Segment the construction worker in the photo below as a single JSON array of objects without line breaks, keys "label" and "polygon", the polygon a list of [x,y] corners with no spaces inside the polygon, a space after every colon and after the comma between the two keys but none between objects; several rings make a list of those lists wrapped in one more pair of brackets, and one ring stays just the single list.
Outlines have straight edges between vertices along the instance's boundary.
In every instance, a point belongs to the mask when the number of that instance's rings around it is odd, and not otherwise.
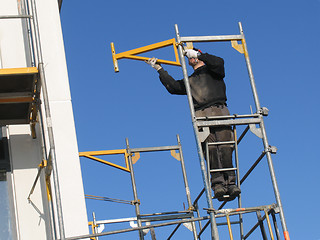
[{"label": "construction worker", "polygon": [[[223,79],[225,78],[224,61],[222,58],[202,52],[196,49],[187,49],[183,52],[188,59],[189,65],[193,68],[194,72],[189,78],[190,85],[196,117],[219,116],[225,116],[230,114],[226,104],[227,99],[226,94],[226,87]],[[221,201],[230,201],[234,199],[239,195],[241,191],[235,184],[236,180],[235,171],[223,171],[211,173],[211,177],[212,187],[214,191],[214,197]],[[211,145],[209,148],[209,160],[211,169],[233,168],[232,159],[233,145]],[[176,80],[167,73],[158,62],[156,58],[150,58],[147,62],[150,66],[157,70],[161,82],[170,94],[186,95],[186,89],[183,80]],[[205,157],[205,142],[224,142],[233,140],[233,133],[230,126],[220,126],[218,127],[210,127],[210,134],[202,144],[203,151]]]}]

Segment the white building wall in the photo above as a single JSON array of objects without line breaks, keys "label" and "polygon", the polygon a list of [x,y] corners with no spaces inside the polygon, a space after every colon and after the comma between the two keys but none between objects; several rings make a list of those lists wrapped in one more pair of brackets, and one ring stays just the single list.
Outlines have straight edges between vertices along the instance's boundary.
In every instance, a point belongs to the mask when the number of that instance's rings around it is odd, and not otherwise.
[{"label": "white building wall", "polygon": [[[8,19],[2,19],[0,22],[0,56],[1,68],[17,68],[26,66],[25,51],[23,41],[24,43],[22,32],[22,25],[20,20]],[[18,5],[16,0],[0,0],[0,15],[18,15]]]},{"label": "white building wall", "polygon": [[66,237],[88,234],[88,225],[84,195],[78,150],[74,122],[67,71],[66,61],[58,7],[58,2],[55,0],[36,0],[37,4],[41,44],[47,85],[50,102],[50,106],[56,153],[59,177],[65,233]]},{"label": "white building wall", "polygon": [[[80,165],[72,107],[68,78],[64,48],[57,0],[36,0],[39,24],[41,45],[45,70],[45,74],[48,91],[57,161],[64,224],[66,237],[88,234],[88,225],[84,195]],[[15,206],[17,219],[18,239],[49,239],[50,229],[44,220],[48,220],[47,203],[42,199],[46,199],[46,192],[43,184],[38,184],[32,197],[33,204],[29,203],[27,199],[30,190],[37,173],[38,164],[42,161],[40,134],[36,140],[32,139],[29,126],[24,124],[19,126],[9,126],[9,133],[10,155],[12,163]],[[21,20],[0,20],[0,68],[14,68],[27,66],[21,26]],[[0,15],[18,15],[18,0],[0,0]]]},{"label": "white building wall", "polygon": [[63,215],[66,237],[74,236],[88,233],[88,226],[82,179],[80,167],[74,122],[67,71],[65,55],[58,6],[57,0],[37,0],[37,4],[42,52],[43,56],[47,86],[50,102],[50,106],[56,151],[62,204]]},{"label": "white building wall", "polygon": [[13,170],[12,178],[13,182],[14,197],[15,203],[15,213],[17,221],[17,230],[18,239],[40,239],[47,239],[46,235],[50,235],[50,232],[48,222],[48,215],[46,214],[43,206],[45,198],[42,197],[42,193],[45,193],[45,189],[42,184],[38,183],[33,195],[31,197],[31,202],[29,202],[27,198],[37,174],[37,167],[41,160],[41,155],[40,142],[39,138],[34,140],[31,136],[30,127],[27,125],[22,125],[18,126],[9,126],[9,142],[11,163]]}]

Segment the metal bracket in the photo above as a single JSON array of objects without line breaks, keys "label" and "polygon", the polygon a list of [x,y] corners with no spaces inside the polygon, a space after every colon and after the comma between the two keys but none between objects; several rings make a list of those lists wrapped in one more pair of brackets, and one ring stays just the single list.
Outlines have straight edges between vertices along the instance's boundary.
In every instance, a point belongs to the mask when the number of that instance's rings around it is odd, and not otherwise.
[{"label": "metal bracket", "polygon": [[193,231],[192,223],[190,222],[185,222],[187,223],[183,223],[183,226],[187,228],[189,231]]},{"label": "metal bracket", "polygon": [[111,44],[112,55],[114,66],[114,68],[115,72],[119,72],[118,62],[117,61],[124,58],[143,61],[147,61],[149,59],[148,57],[136,56],[136,55],[165,47],[170,46],[172,45],[173,47],[176,61],[171,61],[167,60],[157,59],[157,63],[177,66],[181,66],[178,55],[177,44],[176,46],[176,41],[174,38],[168,40],[149,45],[131,50],[116,54],[115,51],[114,43],[112,41]]},{"label": "metal bracket", "polygon": [[257,137],[262,138],[262,135],[261,128],[257,128],[255,124],[249,124],[250,131],[257,136]]},{"label": "metal bracket", "polygon": [[180,156],[181,155],[174,150],[172,150],[170,151],[172,156],[177,160],[180,161],[181,160]]},{"label": "metal bracket", "polygon": [[[250,131],[258,137],[262,139],[262,133],[261,128],[257,128],[255,124],[249,124]],[[252,115],[253,113],[252,106],[250,104],[250,109]],[[259,114],[261,110],[260,108],[259,112]]]},{"label": "metal bracket", "polygon": [[231,43],[232,47],[236,50],[242,54],[244,54],[244,49],[242,44],[239,44],[237,40],[232,40]]},{"label": "metal bracket", "polygon": [[140,154],[141,153],[137,152],[136,153],[132,155],[132,163],[135,164],[140,158]]},{"label": "metal bracket", "polygon": [[209,127],[202,127],[202,131],[201,132],[199,131],[198,133],[200,142],[204,142],[206,140],[210,133]]},{"label": "metal bracket", "polygon": [[281,211],[280,210],[278,206],[274,207],[273,209],[275,213],[276,214],[277,214]]},{"label": "metal bracket", "polygon": [[186,42],[186,49],[193,49],[193,42]]},{"label": "metal bracket", "polygon": [[[130,227],[133,228],[137,228],[138,226],[138,224],[133,221],[129,221]],[[144,236],[148,234],[147,233],[151,230],[148,228],[147,229],[143,229],[142,231]],[[150,222],[146,222],[146,226],[149,226],[150,224]]]}]

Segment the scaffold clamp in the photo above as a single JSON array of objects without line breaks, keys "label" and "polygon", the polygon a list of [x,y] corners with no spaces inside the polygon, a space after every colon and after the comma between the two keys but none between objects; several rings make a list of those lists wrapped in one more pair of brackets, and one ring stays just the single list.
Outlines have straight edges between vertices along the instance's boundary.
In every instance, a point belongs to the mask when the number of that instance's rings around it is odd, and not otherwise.
[{"label": "scaffold clamp", "polygon": [[277,152],[277,148],[274,146],[270,146],[264,151],[266,152],[270,152],[272,154],[276,154]]},{"label": "scaffold clamp", "polygon": [[259,109],[259,113],[264,116],[268,116],[269,110],[269,109],[265,107],[261,107],[263,108]]}]

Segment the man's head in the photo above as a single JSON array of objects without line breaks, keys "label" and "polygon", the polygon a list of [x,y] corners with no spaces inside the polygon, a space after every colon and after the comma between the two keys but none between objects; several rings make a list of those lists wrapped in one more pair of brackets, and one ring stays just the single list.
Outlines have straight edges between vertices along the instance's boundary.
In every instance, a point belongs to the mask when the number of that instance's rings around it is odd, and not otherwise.
[{"label": "man's head", "polygon": [[199,67],[203,66],[204,65],[205,65],[203,61],[199,60],[198,57],[201,53],[198,51],[191,49],[186,49],[185,51],[185,55],[188,59],[189,65],[195,70]]},{"label": "man's head", "polygon": [[203,61],[202,61],[197,58],[188,58],[188,62],[191,67],[195,70],[200,67],[204,65],[205,65]]}]

